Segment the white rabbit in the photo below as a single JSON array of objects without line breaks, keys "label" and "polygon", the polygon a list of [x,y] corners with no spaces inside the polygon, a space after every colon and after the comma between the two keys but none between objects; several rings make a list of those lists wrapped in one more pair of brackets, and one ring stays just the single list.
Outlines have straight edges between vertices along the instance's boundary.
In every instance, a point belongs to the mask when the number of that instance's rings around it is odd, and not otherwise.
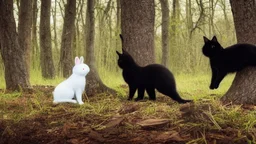
[{"label": "white rabbit", "polygon": [[[86,82],[86,80],[85,76],[89,73],[90,69],[87,65],[83,63],[84,59],[83,57],[80,57],[80,61],[78,57],[76,57],[75,60],[75,66],[73,67],[72,74],[69,78],[59,84],[54,90],[53,95],[54,99],[53,103],[55,104],[59,103],[68,102],[75,103],[84,104],[82,100],[82,94],[84,90]],[[74,99],[72,98],[76,98],[76,100]]]}]

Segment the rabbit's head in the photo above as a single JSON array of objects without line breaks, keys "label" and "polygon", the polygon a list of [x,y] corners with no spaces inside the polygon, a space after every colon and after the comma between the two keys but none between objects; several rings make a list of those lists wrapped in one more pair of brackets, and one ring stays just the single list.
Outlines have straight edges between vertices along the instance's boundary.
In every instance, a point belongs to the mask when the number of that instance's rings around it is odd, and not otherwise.
[{"label": "rabbit's head", "polygon": [[73,68],[73,74],[80,75],[81,76],[85,76],[89,73],[90,69],[91,68],[87,67],[89,66],[83,63],[84,59],[82,55],[80,58],[80,60],[77,56],[75,59],[75,66]]}]

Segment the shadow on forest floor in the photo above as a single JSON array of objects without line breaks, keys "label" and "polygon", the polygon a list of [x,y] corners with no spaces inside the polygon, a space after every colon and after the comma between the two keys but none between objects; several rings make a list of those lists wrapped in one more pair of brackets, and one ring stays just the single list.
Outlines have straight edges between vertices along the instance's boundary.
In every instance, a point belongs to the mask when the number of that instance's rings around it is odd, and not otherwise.
[{"label": "shadow on forest floor", "polygon": [[248,106],[244,107],[236,105],[222,105],[218,100],[210,99],[205,99],[197,100],[193,103],[180,105],[174,102],[169,97],[158,95],[156,102],[146,100],[139,102],[128,101],[122,96],[113,96],[99,95],[86,99],[84,105],[64,104],[52,105],[52,95],[53,87],[39,86],[35,86],[33,92],[27,93],[2,93],[0,100],[0,143],[48,143],[52,144],[59,143],[69,143],[73,144],[82,143],[148,143],[173,143],[177,144],[181,143],[246,143],[255,142],[256,132],[256,115],[254,106]]}]

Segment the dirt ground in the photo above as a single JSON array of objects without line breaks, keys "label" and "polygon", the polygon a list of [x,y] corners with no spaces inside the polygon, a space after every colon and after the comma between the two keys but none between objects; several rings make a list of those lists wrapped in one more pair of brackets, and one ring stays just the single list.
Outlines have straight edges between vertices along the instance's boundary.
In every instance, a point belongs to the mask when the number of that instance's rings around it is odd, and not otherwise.
[{"label": "dirt ground", "polygon": [[[47,98],[39,101],[48,106],[44,107],[41,107],[41,112],[39,113],[27,115],[23,118],[19,120],[5,118],[4,115],[0,117],[0,144],[63,144],[67,143],[69,144],[86,143],[90,144],[107,143],[137,143],[135,144],[166,143],[180,144],[187,143],[221,143],[225,144],[230,143],[246,143],[254,138],[256,134],[252,131],[248,132],[235,128],[228,124],[219,128],[215,128],[209,129],[203,126],[207,123],[212,124],[212,120],[206,115],[202,113],[202,109],[206,109],[206,105],[202,105],[201,107],[196,107],[191,104],[185,104],[180,106],[180,110],[177,122],[171,122],[165,117],[157,117],[145,120],[137,111],[139,111],[140,107],[136,102],[122,103],[120,109],[110,116],[106,117],[99,114],[88,114],[81,116],[76,113],[76,111],[68,111],[71,109],[77,109],[77,106],[73,106],[72,104],[65,104],[61,106],[65,108],[58,108],[60,105],[53,105],[51,102],[51,97],[49,93],[52,91],[52,87],[43,88],[41,87],[37,87],[37,93],[39,92]],[[26,110],[28,98],[30,97],[34,97],[33,92],[28,92],[17,98],[19,102],[7,102],[0,105],[7,112],[2,113],[21,113]],[[40,109],[36,104],[31,106],[39,110]],[[97,125],[101,125],[100,129]],[[54,107],[58,110],[53,110]]]}]

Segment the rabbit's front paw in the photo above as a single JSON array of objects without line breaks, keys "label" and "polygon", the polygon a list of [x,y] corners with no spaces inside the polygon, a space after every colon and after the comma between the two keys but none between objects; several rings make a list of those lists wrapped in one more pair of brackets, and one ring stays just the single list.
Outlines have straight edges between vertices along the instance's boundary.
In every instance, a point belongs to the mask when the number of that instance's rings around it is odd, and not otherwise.
[{"label": "rabbit's front paw", "polygon": [[79,102],[79,106],[80,105],[84,104],[84,102]]}]

